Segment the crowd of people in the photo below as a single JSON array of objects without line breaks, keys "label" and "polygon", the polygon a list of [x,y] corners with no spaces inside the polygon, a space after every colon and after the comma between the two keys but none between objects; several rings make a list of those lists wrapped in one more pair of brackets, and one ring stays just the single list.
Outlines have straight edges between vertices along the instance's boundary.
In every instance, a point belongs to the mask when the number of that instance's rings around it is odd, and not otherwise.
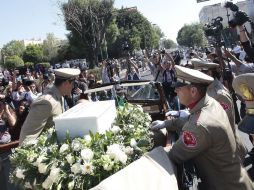
[{"label": "crowd of people", "polygon": [[[177,131],[181,137],[174,146],[167,147],[169,158],[176,163],[181,163],[193,159],[197,168],[202,181],[200,189],[221,189],[254,190],[253,185],[243,166],[247,152],[246,148],[238,134],[237,125],[239,123],[239,129],[249,135],[251,142],[254,146],[254,131],[251,127],[253,119],[253,108],[254,95],[253,91],[254,71],[254,50],[243,26],[238,26],[240,33],[240,39],[231,50],[219,47],[210,47],[205,49],[189,48],[185,53],[186,60],[181,60],[180,50],[170,53],[165,50],[153,50],[150,54],[145,51],[141,60],[133,58],[113,59],[106,59],[99,64],[101,69],[100,78],[88,69],[70,68],[31,70],[27,69],[22,73],[18,70],[10,71],[6,69],[1,72],[0,115],[0,181],[4,189],[16,189],[8,182],[10,167],[9,157],[12,151],[4,146],[16,141],[21,145],[25,142],[38,138],[42,131],[53,126],[53,118],[82,101],[100,101],[102,97],[95,93],[85,94],[87,90],[98,86],[122,80],[136,81],[141,80],[140,70],[150,70],[154,81],[162,83],[164,94],[170,109],[166,115],[171,118],[164,121],[153,121],[151,128],[155,133],[162,130],[165,135],[165,128],[168,132]],[[114,99],[112,92],[108,91],[103,95],[103,99]],[[241,102],[241,110],[238,114],[237,99]],[[254,149],[247,154],[254,156]]]}]

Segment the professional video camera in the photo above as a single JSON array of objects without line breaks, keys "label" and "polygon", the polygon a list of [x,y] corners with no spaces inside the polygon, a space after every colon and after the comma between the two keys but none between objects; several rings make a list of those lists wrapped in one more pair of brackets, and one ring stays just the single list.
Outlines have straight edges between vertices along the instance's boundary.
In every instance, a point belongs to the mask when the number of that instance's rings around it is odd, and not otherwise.
[{"label": "professional video camera", "polygon": [[229,26],[233,28],[237,26],[238,24],[238,26],[242,25],[246,22],[248,21],[251,22],[251,21],[248,15],[244,12],[238,9],[240,8],[232,2],[226,2],[224,5],[225,8],[229,8],[233,13],[234,11],[234,18],[228,21]]},{"label": "professional video camera", "polygon": [[204,31],[205,31],[205,35],[208,37],[210,36],[214,37],[221,36],[221,31],[223,30],[223,26],[221,22],[223,21],[223,18],[219,16],[216,18],[212,19],[212,22],[208,24],[205,24]]}]

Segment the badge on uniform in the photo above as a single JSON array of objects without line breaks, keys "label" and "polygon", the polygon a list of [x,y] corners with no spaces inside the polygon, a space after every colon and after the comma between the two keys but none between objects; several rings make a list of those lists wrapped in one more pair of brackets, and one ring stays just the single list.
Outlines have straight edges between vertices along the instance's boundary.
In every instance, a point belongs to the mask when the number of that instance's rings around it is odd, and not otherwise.
[{"label": "badge on uniform", "polygon": [[184,131],[182,135],[182,140],[184,144],[188,147],[194,148],[195,146],[196,148],[197,142],[195,137],[191,132],[185,131]]},{"label": "badge on uniform", "polygon": [[224,102],[220,102],[220,104],[223,108],[226,112],[230,107],[229,105]]}]

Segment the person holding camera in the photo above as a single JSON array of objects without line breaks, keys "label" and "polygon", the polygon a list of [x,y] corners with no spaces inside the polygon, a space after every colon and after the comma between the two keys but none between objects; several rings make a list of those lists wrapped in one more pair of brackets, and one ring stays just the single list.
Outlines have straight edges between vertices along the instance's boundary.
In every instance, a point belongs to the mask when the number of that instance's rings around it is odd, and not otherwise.
[{"label": "person holding camera", "polygon": [[251,42],[251,41],[248,36],[247,31],[244,25],[248,21],[251,25],[252,30],[254,30],[254,24],[246,13],[238,9],[240,8],[232,2],[228,2],[230,1],[226,2],[224,6],[225,8],[229,8],[233,13],[234,14],[234,18],[228,22],[228,23],[231,28],[235,28],[237,27],[239,31],[240,40],[244,50],[251,61],[254,62],[254,42]]},{"label": "person holding camera", "polygon": [[7,189],[5,190],[15,189],[15,187],[10,183],[9,182],[9,177],[11,165],[9,158],[11,154],[11,150],[9,148],[5,148],[11,141],[11,135],[9,131],[10,129],[11,128],[15,126],[17,120],[15,112],[11,109],[7,103],[6,103],[3,98],[0,102],[0,179],[1,189]]}]

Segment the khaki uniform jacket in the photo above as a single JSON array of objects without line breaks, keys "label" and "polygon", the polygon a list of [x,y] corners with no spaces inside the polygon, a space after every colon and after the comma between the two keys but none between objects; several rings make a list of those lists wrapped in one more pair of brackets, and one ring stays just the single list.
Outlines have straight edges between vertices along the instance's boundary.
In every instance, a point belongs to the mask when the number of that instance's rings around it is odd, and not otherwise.
[{"label": "khaki uniform jacket", "polygon": [[29,141],[35,139],[40,135],[43,130],[43,129],[51,127],[54,125],[53,121],[53,117],[55,117],[59,115],[64,112],[63,102],[63,98],[58,90],[55,86],[52,86],[46,93],[39,97],[31,104],[29,113],[21,129],[20,138],[19,140],[21,145],[24,140]]},{"label": "khaki uniform jacket", "polygon": [[193,159],[205,190],[253,190],[254,187],[244,168],[242,168],[241,164],[236,152],[236,144],[233,132],[232,130],[226,113],[218,102],[207,95],[200,100],[194,108],[190,110],[190,115],[187,122],[182,126],[181,119],[177,119],[169,120],[165,122],[166,129],[169,131],[174,131],[179,128],[182,129],[182,133],[180,137],[172,147],[172,148],[169,152],[169,158],[176,163],[181,163],[191,159]]},{"label": "khaki uniform jacket", "polygon": [[247,153],[247,149],[246,148],[243,144],[236,129],[235,120],[235,112],[234,107],[233,100],[229,92],[225,87],[219,80],[215,79],[208,87],[207,92],[208,95],[218,101],[226,112],[234,134],[236,140],[237,146],[237,151],[239,154],[241,160],[245,160],[244,159]]}]

